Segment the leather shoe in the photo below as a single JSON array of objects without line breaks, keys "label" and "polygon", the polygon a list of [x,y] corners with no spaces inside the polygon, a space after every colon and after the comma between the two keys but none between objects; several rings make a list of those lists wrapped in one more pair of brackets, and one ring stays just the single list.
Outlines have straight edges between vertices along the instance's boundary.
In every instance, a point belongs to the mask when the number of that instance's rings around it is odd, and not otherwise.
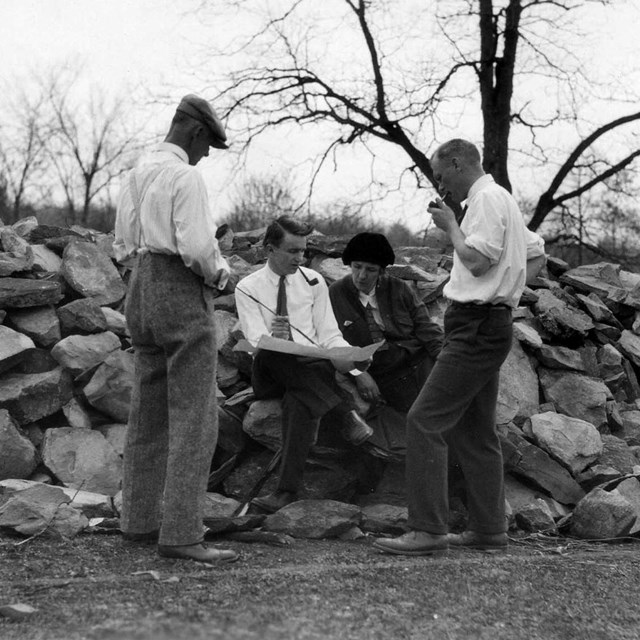
[{"label": "leather shoe", "polygon": [[128,542],[141,543],[157,543],[159,538],[159,530],[155,530],[150,532],[140,533],[121,532],[123,540]]},{"label": "leather shoe", "polygon": [[374,432],[372,428],[361,418],[355,410],[351,410],[343,416],[343,427],[341,432],[344,438],[351,443],[357,446],[362,444],[372,436]]},{"label": "leather shoe", "polygon": [[278,490],[273,493],[262,497],[257,497],[252,500],[251,504],[257,507],[262,511],[271,514],[292,503],[298,500],[298,496],[295,492],[282,490]]},{"label": "leather shoe", "polygon": [[486,550],[505,549],[508,545],[508,537],[506,533],[489,534],[476,532],[471,530],[468,530],[460,534],[448,534],[449,545],[457,547],[463,547]]},{"label": "leather shoe", "polygon": [[158,553],[161,557],[193,560],[209,564],[231,563],[237,560],[239,556],[235,551],[209,548],[203,543],[189,545],[158,545]]},{"label": "leather shoe", "polygon": [[374,547],[384,552],[400,555],[434,555],[445,554],[448,549],[448,539],[447,535],[439,535],[433,534],[423,531],[414,530],[392,539],[378,538],[373,543]]}]

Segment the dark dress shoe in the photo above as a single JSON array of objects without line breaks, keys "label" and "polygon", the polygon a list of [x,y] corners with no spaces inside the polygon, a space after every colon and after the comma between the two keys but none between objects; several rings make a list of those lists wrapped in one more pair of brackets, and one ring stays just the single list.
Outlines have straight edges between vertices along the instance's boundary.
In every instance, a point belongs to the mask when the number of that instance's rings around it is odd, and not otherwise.
[{"label": "dark dress shoe", "polygon": [[508,537],[506,533],[486,534],[469,530],[459,534],[448,534],[448,540],[450,545],[456,547],[464,547],[485,550],[503,550],[507,548],[508,544]]},{"label": "dark dress shoe", "polygon": [[379,538],[372,543],[375,548],[387,553],[402,555],[434,555],[445,554],[448,549],[448,542],[447,535],[437,535],[422,531],[411,531],[396,538],[391,539]]},{"label": "dark dress shoe", "polygon": [[372,436],[374,432],[372,428],[361,418],[355,410],[351,410],[343,416],[343,427],[341,432],[344,438],[351,443],[357,446],[362,444]]},{"label": "dark dress shoe", "polygon": [[295,492],[279,490],[266,496],[254,498],[251,503],[262,511],[271,514],[288,505],[298,500],[298,496]]},{"label": "dark dress shoe", "polygon": [[159,538],[159,530],[154,530],[154,531],[142,533],[131,533],[122,531],[122,539],[128,542],[139,543],[145,543],[149,544],[153,543],[157,543]]},{"label": "dark dress shoe", "polygon": [[210,548],[202,543],[191,545],[158,545],[158,553],[161,557],[192,560],[209,564],[217,564],[234,562],[240,557],[235,551]]}]

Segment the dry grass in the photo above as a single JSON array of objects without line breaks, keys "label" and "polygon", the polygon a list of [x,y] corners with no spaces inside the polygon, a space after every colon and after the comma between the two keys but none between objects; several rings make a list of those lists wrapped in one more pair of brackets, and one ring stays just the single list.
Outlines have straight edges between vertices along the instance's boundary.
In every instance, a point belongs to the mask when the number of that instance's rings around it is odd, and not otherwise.
[{"label": "dry grass", "polygon": [[239,563],[218,568],[158,558],[152,546],[124,545],[118,536],[85,535],[69,543],[38,538],[17,547],[15,539],[0,538],[0,604],[23,602],[39,610],[29,619],[17,622],[0,619],[0,637],[4,640],[151,640],[339,639],[494,640],[637,640],[640,636],[640,608],[636,591],[640,580],[640,562],[637,543],[602,545],[562,541],[523,541],[512,544],[508,553],[496,554],[458,550],[441,559],[384,556],[371,549],[368,542],[301,541],[287,548],[232,542],[227,545],[243,553]]}]

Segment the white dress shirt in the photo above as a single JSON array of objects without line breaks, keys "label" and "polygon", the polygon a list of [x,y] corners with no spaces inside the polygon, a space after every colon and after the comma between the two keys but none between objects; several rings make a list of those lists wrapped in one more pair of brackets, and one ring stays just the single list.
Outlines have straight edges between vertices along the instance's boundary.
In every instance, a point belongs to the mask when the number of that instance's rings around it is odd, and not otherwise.
[{"label": "white dress shirt", "polygon": [[544,254],[544,243],[541,237],[527,229],[515,199],[507,190],[495,183],[493,177],[487,174],[478,179],[470,189],[467,200],[467,211],[460,227],[466,238],[464,243],[489,259],[491,266],[485,274],[475,277],[465,266],[454,251],[453,265],[450,280],[443,290],[444,297],[463,303],[478,303],[505,304],[516,308],[525,285],[527,260]]},{"label": "white dress shirt", "polygon": [[[325,348],[350,346],[348,342],[343,338],[332,310],[325,280],[319,273],[307,268],[301,267],[294,273],[285,277],[288,316],[293,340],[299,344],[320,346]],[[272,322],[275,316],[278,288],[280,277],[266,263],[263,268],[243,278],[236,286],[235,295],[237,310],[242,330],[246,339],[255,346],[262,335],[270,335]],[[247,293],[254,297],[258,302],[250,298]],[[307,276],[306,280],[302,272]]]},{"label": "white dress shirt", "polygon": [[139,220],[132,196],[129,173],[124,179],[119,198],[115,228],[114,252],[117,260],[124,262],[143,251],[180,256],[186,266],[202,277],[208,286],[224,288],[229,277],[230,269],[220,251],[215,235],[217,227],[212,218],[205,183],[199,171],[193,166],[189,165],[187,153],[179,146],[169,143],[161,143],[155,150],[144,156],[132,171],[141,203]]}]

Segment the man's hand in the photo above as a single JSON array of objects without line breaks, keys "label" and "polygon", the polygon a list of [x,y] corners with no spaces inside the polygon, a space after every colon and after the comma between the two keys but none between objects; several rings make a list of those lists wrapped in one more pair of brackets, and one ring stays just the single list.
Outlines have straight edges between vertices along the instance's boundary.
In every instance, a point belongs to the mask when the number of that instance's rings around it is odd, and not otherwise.
[{"label": "man's hand", "polygon": [[427,211],[432,215],[435,226],[449,234],[453,228],[458,226],[454,212],[441,198],[436,198],[435,200],[429,203]]},{"label": "man's hand", "polygon": [[271,332],[272,336],[281,339],[288,340],[290,335],[290,327],[289,323],[288,316],[275,316],[272,323],[271,328]]},{"label": "man's hand", "polygon": [[355,377],[355,382],[359,393],[365,401],[377,404],[384,402],[384,400],[380,392],[377,384],[370,374],[365,372]]}]

